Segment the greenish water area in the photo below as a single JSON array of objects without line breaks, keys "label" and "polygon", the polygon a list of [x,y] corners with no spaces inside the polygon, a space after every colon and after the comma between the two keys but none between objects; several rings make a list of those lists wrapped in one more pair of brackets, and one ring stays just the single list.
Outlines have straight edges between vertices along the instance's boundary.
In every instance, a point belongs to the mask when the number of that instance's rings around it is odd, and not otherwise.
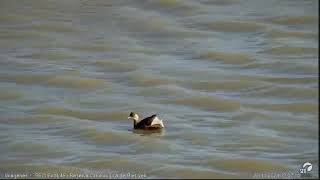
[{"label": "greenish water area", "polygon": [[[252,178],[267,175],[293,175],[300,179],[299,169],[308,161],[314,166],[308,173],[314,178],[318,177],[319,108],[318,61],[319,39],[318,19],[318,0],[248,0],[244,1],[228,0],[100,0],[87,1],[71,0],[66,1],[34,0],[25,1],[11,0],[0,0],[0,177],[26,173],[30,177],[51,177],[57,173],[79,175],[98,174],[116,178],[120,173],[145,178]],[[144,117],[157,113],[164,122],[166,128],[159,132],[135,131],[127,117],[132,110]]]}]

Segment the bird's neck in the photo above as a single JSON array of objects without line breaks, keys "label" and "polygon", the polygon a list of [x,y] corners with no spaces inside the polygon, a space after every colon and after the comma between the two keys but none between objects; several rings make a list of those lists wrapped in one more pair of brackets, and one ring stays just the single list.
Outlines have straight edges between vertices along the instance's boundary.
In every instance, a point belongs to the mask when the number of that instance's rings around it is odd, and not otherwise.
[{"label": "bird's neck", "polygon": [[137,120],[134,119],[133,122],[134,127],[136,127],[138,123]]}]

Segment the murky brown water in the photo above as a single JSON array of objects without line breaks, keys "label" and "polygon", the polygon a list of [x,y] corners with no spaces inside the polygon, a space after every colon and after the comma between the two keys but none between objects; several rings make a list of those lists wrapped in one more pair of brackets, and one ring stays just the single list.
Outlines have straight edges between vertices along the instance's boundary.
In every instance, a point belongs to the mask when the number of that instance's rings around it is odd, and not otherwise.
[{"label": "murky brown water", "polygon": [[[7,173],[44,173],[103,174],[115,176],[120,173],[144,175],[148,178],[224,178],[243,177],[250,178],[263,173],[297,173],[305,161],[313,164],[312,177],[318,177],[318,89],[318,1],[272,0],[237,1],[229,0],[172,0],[132,1],[128,0],[60,1],[36,0],[26,1],[0,0],[0,172],[2,177]],[[146,116],[156,112],[165,120],[166,128],[163,132],[148,133],[132,130],[132,124],[126,117],[131,110]]]}]

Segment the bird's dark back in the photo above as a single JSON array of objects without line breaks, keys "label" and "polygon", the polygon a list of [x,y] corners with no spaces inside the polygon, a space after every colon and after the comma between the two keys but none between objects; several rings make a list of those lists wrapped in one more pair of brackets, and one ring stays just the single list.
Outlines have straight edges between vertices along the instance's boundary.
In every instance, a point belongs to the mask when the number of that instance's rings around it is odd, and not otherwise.
[{"label": "bird's dark back", "polygon": [[149,117],[147,117],[139,122],[136,126],[136,128],[141,128],[146,126],[150,126],[153,120],[156,116],[156,114],[153,115]]}]

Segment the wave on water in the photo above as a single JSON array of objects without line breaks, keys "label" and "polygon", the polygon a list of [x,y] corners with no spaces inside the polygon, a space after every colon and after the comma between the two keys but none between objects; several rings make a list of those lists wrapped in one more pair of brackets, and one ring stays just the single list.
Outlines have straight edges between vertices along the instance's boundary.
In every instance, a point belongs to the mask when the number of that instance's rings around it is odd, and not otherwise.
[{"label": "wave on water", "polygon": [[13,100],[20,99],[24,97],[24,93],[20,92],[19,90],[11,89],[4,89],[0,88],[0,100]]},{"label": "wave on water", "polygon": [[296,113],[316,113],[318,110],[318,104],[312,103],[304,103],[300,102],[302,103],[296,103],[278,104],[246,104],[243,106],[248,107],[255,109],[262,109],[272,111],[282,111]]},{"label": "wave on water", "polygon": [[292,31],[276,30],[272,30],[267,32],[267,37],[274,38],[286,38],[290,37],[297,38],[316,39],[318,39],[318,34],[316,33],[311,32],[297,31]]},{"label": "wave on water", "polygon": [[214,22],[209,22],[207,25],[207,27],[211,29],[216,31],[229,32],[256,32],[263,29],[264,27],[264,25],[255,22],[239,21],[216,21]]},{"label": "wave on water", "polygon": [[74,109],[58,107],[41,107],[37,109],[34,111],[40,114],[47,114],[64,116],[75,117],[75,118],[91,120],[107,121],[122,120],[127,118],[128,114],[128,112],[120,112],[122,111],[116,112],[102,112],[90,111],[86,110]]},{"label": "wave on water", "polygon": [[204,52],[199,55],[199,58],[202,59],[206,59],[215,61],[219,62],[220,60],[222,63],[229,64],[236,64],[234,65],[250,63],[252,61],[249,55],[244,53],[232,53],[222,52],[210,51],[208,52]]},{"label": "wave on water", "polygon": [[190,106],[197,108],[203,109],[204,110],[222,112],[235,111],[239,109],[240,109],[241,105],[240,101],[234,100],[219,98],[212,96],[193,96],[195,97],[183,98],[171,100],[165,100],[164,103],[171,103],[179,105],[183,105]]},{"label": "wave on water", "polygon": [[101,87],[107,84],[104,80],[100,79],[91,78],[85,77],[79,77],[67,75],[45,74],[31,74],[25,75],[21,74],[9,75],[0,74],[0,81],[5,82],[14,82],[20,84],[31,84],[48,85],[60,87],[71,88],[94,88]]},{"label": "wave on water", "polygon": [[215,163],[215,167],[231,171],[246,172],[252,172],[250,173],[259,172],[284,172],[288,170],[290,168],[285,165],[277,163],[273,161],[254,159],[225,159],[223,160],[215,160],[210,163]]},{"label": "wave on water", "polygon": [[318,17],[314,16],[281,16],[283,17],[278,17],[268,18],[267,20],[271,21],[273,23],[285,25],[290,25],[307,24],[312,23],[316,24],[318,21]]},{"label": "wave on water", "polygon": [[313,54],[316,55],[318,52],[318,48],[304,47],[286,46],[279,46],[281,47],[276,47],[268,49],[263,52],[274,55],[287,55],[291,56],[296,55]]}]

